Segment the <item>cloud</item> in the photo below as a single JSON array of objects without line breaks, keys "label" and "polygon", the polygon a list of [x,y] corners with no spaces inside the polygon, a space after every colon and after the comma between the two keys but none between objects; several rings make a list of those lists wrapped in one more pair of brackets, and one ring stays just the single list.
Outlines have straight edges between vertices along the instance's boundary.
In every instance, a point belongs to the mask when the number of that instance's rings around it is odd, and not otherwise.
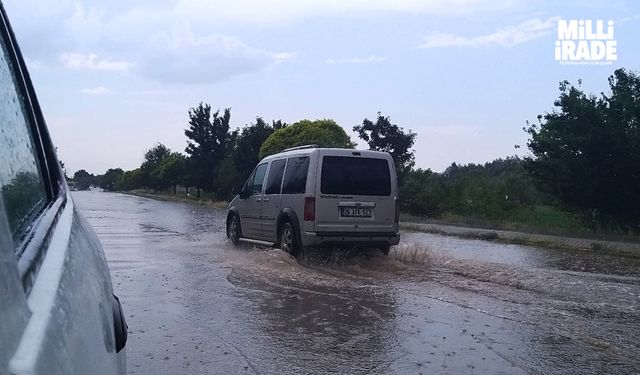
[{"label": "cloud", "polygon": [[271,55],[275,62],[278,63],[285,62],[290,60],[294,58],[298,55],[298,52],[280,52],[276,53],[272,53]]},{"label": "cloud", "polygon": [[120,60],[113,60],[102,58],[98,58],[98,55],[91,53],[87,54],[83,53],[63,53],[60,58],[65,67],[72,69],[86,69],[95,70],[116,71],[125,72],[135,65],[131,62]]},{"label": "cloud", "polygon": [[368,13],[372,12],[383,13],[393,12],[453,16],[473,14],[511,8],[521,2],[520,0],[354,0],[350,1],[342,0],[307,1],[295,0],[246,0],[224,1],[196,0],[179,0],[174,9],[174,14],[200,18],[215,16],[216,20],[236,22],[261,23],[268,23],[294,21],[316,16],[342,16],[358,13]]},{"label": "cloud", "polygon": [[382,57],[371,55],[367,57],[341,58],[342,59],[329,59],[325,60],[325,64],[361,64],[381,62],[385,61],[387,57]]},{"label": "cloud", "polygon": [[80,91],[81,93],[90,95],[94,95],[107,94],[112,92],[111,90],[103,86],[99,86],[95,88],[86,88]]},{"label": "cloud", "polygon": [[200,36],[196,35],[188,27],[170,32],[162,32],[153,36],[147,47],[143,52],[143,57],[137,70],[141,74],[165,83],[179,83],[192,84],[209,83],[222,80],[233,76],[257,71],[288,60],[294,57],[297,53],[283,52],[273,52],[249,46],[237,38],[219,34]]},{"label": "cloud", "polygon": [[434,34],[425,37],[423,43],[417,47],[422,48],[462,47],[479,47],[494,46],[510,47],[551,34],[553,28],[557,26],[557,21],[561,17],[552,17],[545,20],[536,18],[525,21],[516,26],[511,26],[500,29],[494,33],[471,37],[467,37],[444,33]]}]

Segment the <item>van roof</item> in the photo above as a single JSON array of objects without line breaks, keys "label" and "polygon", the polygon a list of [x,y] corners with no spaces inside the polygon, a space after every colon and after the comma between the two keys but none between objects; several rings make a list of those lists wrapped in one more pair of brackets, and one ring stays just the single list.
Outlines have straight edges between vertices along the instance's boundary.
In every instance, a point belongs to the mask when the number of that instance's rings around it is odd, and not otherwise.
[{"label": "van roof", "polygon": [[310,155],[314,153],[318,153],[322,155],[351,156],[359,156],[381,158],[391,158],[390,154],[386,152],[366,150],[361,150],[341,148],[331,148],[301,147],[282,152],[268,156],[262,159],[261,162],[268,161],[282,157],[306,155]]}]

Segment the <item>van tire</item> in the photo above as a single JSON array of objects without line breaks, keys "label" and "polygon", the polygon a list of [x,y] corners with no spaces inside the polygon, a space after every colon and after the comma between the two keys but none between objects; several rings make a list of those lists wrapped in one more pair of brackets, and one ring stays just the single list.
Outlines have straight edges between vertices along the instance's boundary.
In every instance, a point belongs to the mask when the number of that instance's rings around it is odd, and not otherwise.
[{"label": "van tire", "polygon": [[379,248],[381,253],[384,255],[388,255],[390,251],[391,247],[390,245],[386,245]]},{"label": "van tire", "polygon": [[290,222],[285,222],[282,226],[279,232],[278,240],[279,246],[282,250],[297,258],[302,254],[301,248],[298,237],[293,227]]},{"label": "van tire", "polygon": [[236,214],[232,214],[227,221],[227,236],[232,244],[235,246],[239,245],[241,234],[240,224]]}]

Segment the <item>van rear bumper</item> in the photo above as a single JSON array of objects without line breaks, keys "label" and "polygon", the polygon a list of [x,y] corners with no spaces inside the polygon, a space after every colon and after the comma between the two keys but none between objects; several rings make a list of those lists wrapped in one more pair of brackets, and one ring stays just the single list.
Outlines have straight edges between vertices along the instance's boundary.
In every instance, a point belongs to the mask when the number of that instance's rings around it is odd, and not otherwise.
[{"label": "van rear bumper", "polygon": [[340,245],[352,244],[355,245],[397,245],[400,240],[400,233],[396,232],[303,232],[302,237],[302,241],[304,246],[329,245],[335,244]]}]

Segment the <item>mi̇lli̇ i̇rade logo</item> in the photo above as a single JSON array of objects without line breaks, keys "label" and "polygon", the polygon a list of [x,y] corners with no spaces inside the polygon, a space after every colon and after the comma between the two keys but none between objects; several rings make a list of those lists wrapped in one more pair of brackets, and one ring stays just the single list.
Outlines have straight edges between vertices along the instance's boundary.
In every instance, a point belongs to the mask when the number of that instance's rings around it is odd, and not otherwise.
[{"label": "mi\u0307lli\u0307 i\u0307rade logo", "polygon": [[602,20],[558,20],[558,39],[555,43],[555,60],[563,64],[580,64],[599,65],[612,64],[612,62],[617,60],[617,42],[614,38],[614,23],[611,19],[606,23]]}]

